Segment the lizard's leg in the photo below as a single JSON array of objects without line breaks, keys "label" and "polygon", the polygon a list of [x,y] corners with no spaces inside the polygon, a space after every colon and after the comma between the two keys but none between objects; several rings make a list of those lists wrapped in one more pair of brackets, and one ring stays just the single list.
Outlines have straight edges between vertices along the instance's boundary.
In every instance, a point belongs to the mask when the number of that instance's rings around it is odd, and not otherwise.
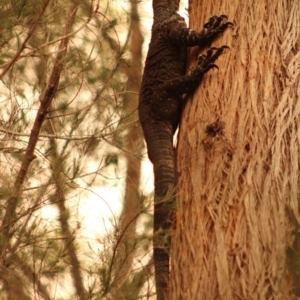
[{"label": "lizard's leg", "polygon": [[201,55],[198,57],[198,61],[196,66],[192,68],[192,70],[190,74],[178,77],[168,81],[161,85],[160,87],[164,92],[166,94],[170,96],[181,95],[187,93],[193,92],[195,88],[199,85],[205,73],[209,71],[212,68],[218,68],[214,63],[217,58],[221,55],[224,50],[229,47],[223,46],[218,48],[211,48],[208,50],[206,55]]},{"label": "lizard's leg", "polygon": [[226,30],[229,26],[233,26],[233,22],[226,22],[228,16],[222,15],[220,16],[213,16],[209,19],[207,23],[204,24],[202,31],[198,32],[192,29],[190,29],[183,25],[183,23],[179,23],[175,25],[171,23],[168,32],[168,37],[173,40],[180,44],[185,45],[189,47],[195,46],[199,46],[203,47],[210,44],[214,39]]}]

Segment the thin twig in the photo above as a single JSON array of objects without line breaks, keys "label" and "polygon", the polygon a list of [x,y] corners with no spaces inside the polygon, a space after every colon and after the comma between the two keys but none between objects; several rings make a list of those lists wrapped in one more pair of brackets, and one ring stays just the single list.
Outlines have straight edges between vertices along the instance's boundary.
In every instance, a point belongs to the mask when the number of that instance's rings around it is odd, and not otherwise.
[{"label": "thin twig", "polygon": [[[61,42],[50,78],[45,93],[41,96],[39,108],[31,131],[28,143],[19,172],[16,179],[11,197],[7,201],[6,211],[0,228],[0,232],[2,231],[3,242],[0,248],[1,253],[5,250],[9,241],[10,235],[10,231],[16,212],[17,205],[22,192],[22,187],[31,164],[35,157],[34,152],[38,141],[41,128],[47,114],[47,110],[52,101],[57,90],[60,78],[60,75],[64,65],[64,59],[67,52],[68,38],[64,38]],[[66,24],[65,35],[68,35],[71,31],[78,6],[77,7],[74,3],[72,7],[72,12]]]},{"label": "thin twig", "polygon": [[[96,133],[91,135],[84,135],[80,136],[76,135],[72,136],[65,136],[54,134],[44,134],[44,133],[39,135],[39,138],[55,139],[66,140],[74,141],[79,140],[89,140],[93,138],[101,138],[103,139],[109,136],[110,136],[118,131],[124,131],[125,127],[125,125],[123,128],[115,131],[104,134],[100,133]],[[15,136],[28,137],[32,136],[30,135],[32,134],[26,133],[17,132],[0,127],[0,132]],[[130,123],[127,124],[126,127],[127,128],[136,124],[137,120],[135,120]],[[100,130],[103,131],[105,130]]]},{"label": "thin twig", "polygon": [[0,78],[4,76],[8,71],[14,63],[18,58],[23,50],[25,48],[26,44],[31,37],[35,30],[48,5],[50,1],[51,0],[47,0],[44,5],[41,12],[38,17],[36,21],[31,28],[28,33],[27,36],[23,42],[21,46],[12,59],[9,63],[7,63],[5,68],[1,74],[0,73]]}]

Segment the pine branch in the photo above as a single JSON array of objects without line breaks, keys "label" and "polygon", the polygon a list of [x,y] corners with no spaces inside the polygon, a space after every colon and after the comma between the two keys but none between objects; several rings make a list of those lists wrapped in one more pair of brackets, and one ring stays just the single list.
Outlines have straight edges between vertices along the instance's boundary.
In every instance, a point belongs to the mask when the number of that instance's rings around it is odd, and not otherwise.
[{"label": "pine branch", "polygon": [[[55,202],[57,205],[59,212],[59,220],[61,228],[62,233],[65,237],[65,246],[69,257],[71,273],[74,284],[78,297],[83,300],[87,298],[86,292],[83,283],[83,279],[81,274],[80,263],[76,253],[75,242],[74,244],[75,239],[74,235],[71,231],[69,224],[69,214],[68,210],[66,206],[66,195],[65,180],[62,175],[64,172],[64,167],[61,156],[58,151],[57,143],[54,138],[50,139],[51,153],[51,162],[53,175],[52,176],[54,183],[56,187],[55,198]],[[51,134],[55,133],[50,119],[49,121],[48,119],[46,128]]]},{"label": "pine branch", "polygon": [[[69,38],[67,37],[61,41],[52,72],[45,92],[40,99],[40,105],[31,132],[28,143],[21,166],[14,185],[14,189],[11,197],[7,201],[6,211],[0,229],[3,239],[3,243],[1,244],[0,251],[3,252],[7,246],[10,236],[10,232],[16,213],[16,209],[21,196],[23,184],[24,182],[30,166],[35,157],[34,153],[39,136],[41,128],[46,117],[48,109],[52,101],[57,90],[60,78],[60,75],[64,65],[64,59],[67,52],[67,49]],[[77,10],[77,4],[74,3],[70,9],[69,15],[66,24],[65,35],[67,36],[71,31],[72,25],[73,25]]]},{"label": "pine branch", "polygon": [[50,2],[50,0],[47,0],[44,4],[44,5],[41,12],[36,20],[33,24],[28,33],[25,39],[20,47],[10,62],[6,64],[6,66],[2,73],[0,74],[0,78],[4,76],[15,62],[19,57],[24,48],[25,48],[26,44],[31,37],[35,30],[47,7]]}]

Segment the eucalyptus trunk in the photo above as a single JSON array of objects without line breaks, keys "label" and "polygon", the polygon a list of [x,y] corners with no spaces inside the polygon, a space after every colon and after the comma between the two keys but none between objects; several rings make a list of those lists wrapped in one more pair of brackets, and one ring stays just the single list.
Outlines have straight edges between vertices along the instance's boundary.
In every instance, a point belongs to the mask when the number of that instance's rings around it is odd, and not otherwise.
[{"label": "eucalyptus trunk", "polygon": [[[185,107],[180,126],[177,157],[178,179],[178,201],[175,228],[172,240],[172,258],[169,299],[292,299],[297,292],[295,274],[289,266],[296,263],[289,254],[295,239],[294,234],[299,227],[299,164],[300,130],[299,126],[300,110],[300,4],[299,0],[267,0],[253,1],[224,0],[217,4],[211,0],[204,1],[190,0],[189,7],[190,27],[199,31],[210,16],[224,14],[234,23],[234,27],[214,42],[213,46],[227,45],[231,48],[218,59],[219,70],[210,71]],[[197,57],[195,53],[190,55],[191,61]]]}]

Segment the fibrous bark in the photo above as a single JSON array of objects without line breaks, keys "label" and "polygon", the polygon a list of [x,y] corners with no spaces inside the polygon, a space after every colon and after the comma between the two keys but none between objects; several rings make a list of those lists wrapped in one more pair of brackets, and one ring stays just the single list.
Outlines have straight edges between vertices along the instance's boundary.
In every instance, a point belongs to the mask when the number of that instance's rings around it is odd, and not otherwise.
[{"label": "fibrous bark", "polygon": [[219,46],[227,43],[232,49],[218,60],[219,71],[209,73],[185,109],[181,122],[178,145],[178,208],[176,216],[176,226],[172,246],[172,265],[170,299],[292,299],[294,293],[293,284],[287,263],[286,252],[293,242],[293,234],[299,225],[299,160],[300,66],[300,4],[298,0],[224,1],[216,8],[215,2],[190,0],[190,26],[199,29],[205,19],[214,14],[227,14],[229,20],[234,22],[234,30],[228,32],[213,45]]}]

